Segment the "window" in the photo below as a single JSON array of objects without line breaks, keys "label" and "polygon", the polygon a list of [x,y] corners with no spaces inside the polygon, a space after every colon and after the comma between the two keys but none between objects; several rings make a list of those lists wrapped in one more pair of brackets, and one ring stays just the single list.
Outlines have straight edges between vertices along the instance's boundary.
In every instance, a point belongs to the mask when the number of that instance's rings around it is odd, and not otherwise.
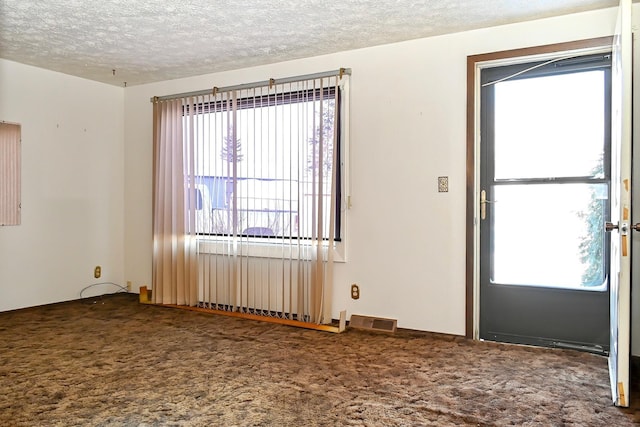
[{"label": "window", "polygon": [[[199,235],[222,236],[235,235],[251,238],[328,239],[331,232],[335,241],[339,240],[341,233],[340,221],[342,162],[340,122],[341,90],[337,77],[332,77],[333,84],[326,79],[320,79],[224,92],[209,98],[199,99],[183,106],[184,132],[194,133],[184,137],[193,141],[193,159],[189,175],[193,180],[191,209],[195,209],[195,229]],[[330,220],[331,214],[335,215],[334,226]]]}]

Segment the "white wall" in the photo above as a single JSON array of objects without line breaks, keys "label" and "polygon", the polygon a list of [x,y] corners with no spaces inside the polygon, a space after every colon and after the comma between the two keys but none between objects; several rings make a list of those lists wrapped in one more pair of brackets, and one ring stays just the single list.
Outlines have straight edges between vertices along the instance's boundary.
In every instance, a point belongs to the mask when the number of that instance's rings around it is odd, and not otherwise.
[{"label": "white wall", "polygon": [[[124,275],[123,249],[124,209],[123,189],[124,177],[123,89],[0,59],[0,120],[20,123],[22,130],[22,225],[0,227],[0,311],[61,301],[77,299],[82,288],[97,281],[93,276],[94,265],[102,265],[103,281],[122,282]],[[82,295],[110,292],[116,288],[103,286]]]},{"label": "white wall", "polygon": [[[615,23],[615,9],[598,11],[382,46],[228,72],[132,87],[125,92],[126,217],[125,226],[125,277],[138,285],[151,282],[151,97],[208,88],[348,67],[353,69],[351,99],[351,191],[353,208],[348,212],[348,262],[337,266],[333,303],[334,317],[342,308],[354,313],[397,318],[400,327],[456,334],[465,333],[465,305],[466,59],[467,55],[612,35]],[[437,193],[437,176],[449,176],[449,193]],[[359,283],[362,297],[356,301],[349,299],[350,283]],[[635,343],[640,343],[640,335],[636,332]]]}]

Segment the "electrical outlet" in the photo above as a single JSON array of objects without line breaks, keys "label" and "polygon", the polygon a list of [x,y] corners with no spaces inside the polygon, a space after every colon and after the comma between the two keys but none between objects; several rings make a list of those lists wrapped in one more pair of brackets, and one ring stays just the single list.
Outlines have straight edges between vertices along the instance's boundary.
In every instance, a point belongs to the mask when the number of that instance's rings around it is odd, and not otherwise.
[{"label": "electrical outlet", "polygon": [[360,290],[358,285],[356,284],[352,284],[351,287],[351,298],[354,299],[359,299],[360,295]]},{"label": "electrical outlet", "polygon": [[96,278],[100,278],[101,276],[101,266],[96,266],[94,269],[94,277]]},{"label": "electrical outlet", "polygon": [[132,283],[131,281],[127,281],[127,291],[130,292],[132,291]]}]

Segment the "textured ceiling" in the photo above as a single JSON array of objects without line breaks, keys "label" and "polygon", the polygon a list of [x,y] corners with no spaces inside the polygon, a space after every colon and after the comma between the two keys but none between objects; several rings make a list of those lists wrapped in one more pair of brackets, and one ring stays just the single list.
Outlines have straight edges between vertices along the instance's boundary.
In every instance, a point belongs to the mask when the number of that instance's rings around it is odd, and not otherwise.
[{"label": "textured ceiling", "polygon": [[449,33],[608,7],[618,5],[615,0],[298,0],[0,0],[0,57],[10,60],[116,85],[132,85],[240,68]]}]

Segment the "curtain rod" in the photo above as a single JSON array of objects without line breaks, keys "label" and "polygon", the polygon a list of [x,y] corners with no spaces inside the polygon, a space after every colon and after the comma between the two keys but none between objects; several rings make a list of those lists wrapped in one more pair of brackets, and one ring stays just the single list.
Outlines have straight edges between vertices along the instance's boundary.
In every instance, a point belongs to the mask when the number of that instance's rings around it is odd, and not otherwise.
[{"label": "curtain rod", "polygon": [[155,97],[150,98],[150,102],[174,99],[192,96],[197,96],[208,95],[227,91],[248,89],[263,86],[271,86],[275,84],[283,84],[333,76],[338,75],[341,77],[344,75],[351,75],[351,68],[341,68],[336,70],[317,73],[277,79],[272,79],[264,81],[234,85],[224,87],[195,91]]}]

